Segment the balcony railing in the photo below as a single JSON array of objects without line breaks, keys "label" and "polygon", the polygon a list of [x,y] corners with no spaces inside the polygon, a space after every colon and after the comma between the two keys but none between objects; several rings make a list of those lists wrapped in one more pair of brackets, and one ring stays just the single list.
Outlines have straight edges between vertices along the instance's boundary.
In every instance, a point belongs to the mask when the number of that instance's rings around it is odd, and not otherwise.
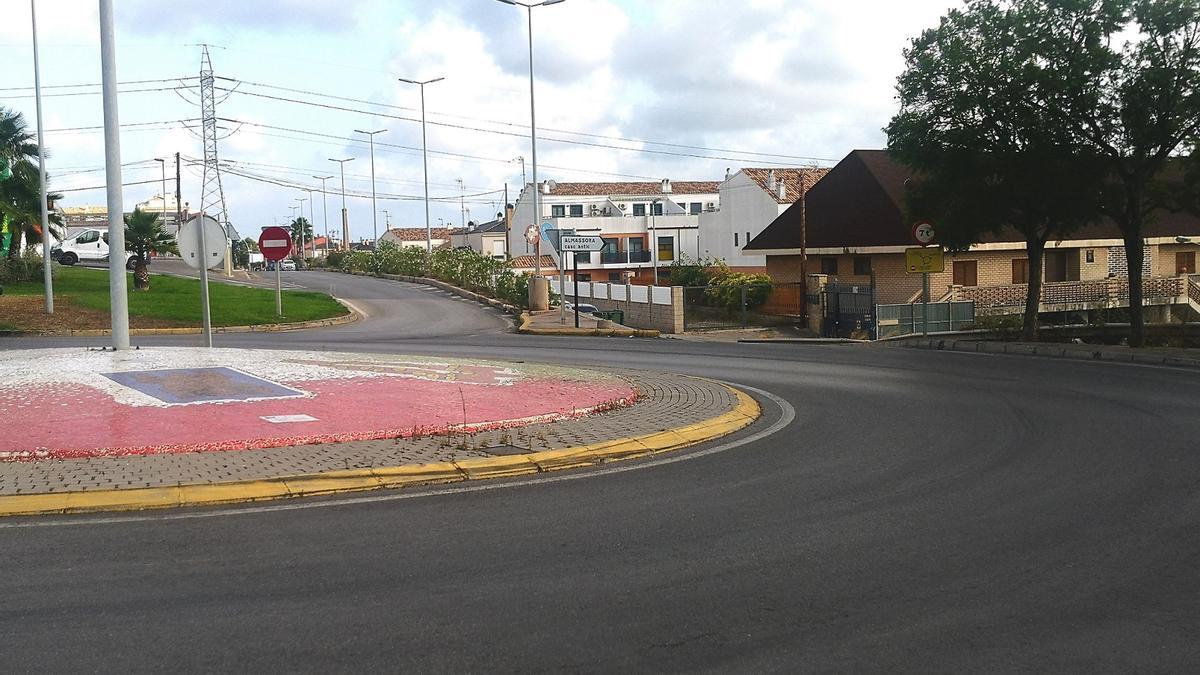
[{"label": "balcony railing", "polygon": [[601,264],[614,264],[645,263],[650,262],[650,251],[644,250],[640,251],[601,251]]}]

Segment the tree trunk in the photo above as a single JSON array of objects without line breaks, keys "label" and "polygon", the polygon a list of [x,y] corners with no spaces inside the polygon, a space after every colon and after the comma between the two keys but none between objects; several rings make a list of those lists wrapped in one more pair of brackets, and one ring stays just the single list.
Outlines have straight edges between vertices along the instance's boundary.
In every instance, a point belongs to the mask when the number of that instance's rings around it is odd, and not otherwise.
[{"label": "tree trunk", "polygon": [[148,268],[145,257],[139,255],[135,267],[134,276],[135,290],[142,291],[148,291],[150,287]]},{"label": "tree trunk", "polygon": [[1029,237],[1026,241],[1028,260],[1027,281],[1028,285],[1023,320],[1022,339],[1026,341],[1037,341],[1039,324],[1038,310],[1040,306],[1040,299],[1042,288],[1043,267],[1045,240],[1039,237]]},{"label": "tree trunk", "polygon": [[11,259],[15,259],[21,256],[23,244],[24,231],[23,226],[19,226],[15,224],[10,220],[11,241],[8,256]]},{"label": "tree trunk", "polygon": [[1143,300],[1143,290],[1142,286],[1144,253],[1141,231],[1141,222],[1126,227],[1124,242],[1128,271],[1130,326],[1129,346],[1139,348],[1145,346]]}]

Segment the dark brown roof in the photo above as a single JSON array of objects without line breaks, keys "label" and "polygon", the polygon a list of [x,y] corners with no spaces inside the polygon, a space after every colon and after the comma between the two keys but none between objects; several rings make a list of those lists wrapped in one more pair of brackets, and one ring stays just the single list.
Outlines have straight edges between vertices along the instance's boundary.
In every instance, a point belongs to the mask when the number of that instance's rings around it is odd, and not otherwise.
[{"label": "dark brown roof", "polygon": [[[805,200],[805,219],[808,248],[855,248],[873,246],[914,246],[906,206],[907,182],[915,177],[912,169],[893,160],[886,150],[855,150],[850,153],[810,189]],[[794,204],[751,241],[743,250],[800,249],[800,204]],[[1200,217],[1186,212],[1171,212],[1163,210],[1157,213],[1144,227],[1145,237],[1183,236],[1200,236]],[[1071,235],[1071,239],[1119,239],[1123,236],[1112,221],[1103,221],[1083,227]],[[980,243],[1023,242],[1023,237],[1014,230],[984,234]]]},{"label": "dark brown roof", "polygon": [[[616,195],[653,196],[664,195],[661,182],[587,182],[561,183],[556,184],[549,194],[551,196],[603,196]],[[716,194],[719,189],[720,181],[671,181],[671,194]]]},{"label": "dark brown roof", "polygon": [[[760,168],[745,168],[741,170],[753,180],[778,203],[793,203],[798,199],[802,192],[810,188],[828,172],[829,168],[808,167],[804,168],[776,168],[772,169]],[[769,187],[771,171],[774,171],[775,180],[785,185],[785,199],[779,199],[777,189],[773,190]]]}]

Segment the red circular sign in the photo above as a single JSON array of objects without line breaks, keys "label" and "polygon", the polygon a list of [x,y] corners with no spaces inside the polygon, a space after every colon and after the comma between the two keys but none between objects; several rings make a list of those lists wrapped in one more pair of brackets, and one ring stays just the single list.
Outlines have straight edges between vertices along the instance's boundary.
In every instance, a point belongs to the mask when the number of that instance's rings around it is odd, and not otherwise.
[{"label": "red circular sign", "polygon": [[292,249],[292,238],[289,232],[282,227],[272,226],[263,229],[258,242],[259,249],[266,260],[279,261],[288,257]]},{"label": "red circular sign", "polygon": [[921,220],[915,223],[912,227],[912,234],[915,241],[922,245],[927,245],[932,243],[935,238],[935,232],[932,224],[928,221]]}]

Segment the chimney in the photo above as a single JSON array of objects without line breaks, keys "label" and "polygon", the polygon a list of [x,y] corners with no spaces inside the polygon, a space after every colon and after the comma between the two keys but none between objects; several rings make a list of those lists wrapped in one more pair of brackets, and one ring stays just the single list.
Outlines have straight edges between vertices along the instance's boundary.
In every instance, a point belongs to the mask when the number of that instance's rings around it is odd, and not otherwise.
[{"label": "chimney", "polygon": [[775,173],[773,169],[770,169],[768,175],[767,186],[769,191],[775,191],[777,186]]},{"label": "chimney", "polygon": [[729,167],[727,167],[724,180],[727,181],[732,177],[731,170]]},{"label": "chimney", "polygon": [[543,194],[550,194],[552,190],[552,186],[551,181],[547,180],[542,183],[542,190]]},{"label": "chimney", "polygon": [[661,182],[661,192],[665,194],[671,194],[672,190],[670,179],[663,178]]}]

